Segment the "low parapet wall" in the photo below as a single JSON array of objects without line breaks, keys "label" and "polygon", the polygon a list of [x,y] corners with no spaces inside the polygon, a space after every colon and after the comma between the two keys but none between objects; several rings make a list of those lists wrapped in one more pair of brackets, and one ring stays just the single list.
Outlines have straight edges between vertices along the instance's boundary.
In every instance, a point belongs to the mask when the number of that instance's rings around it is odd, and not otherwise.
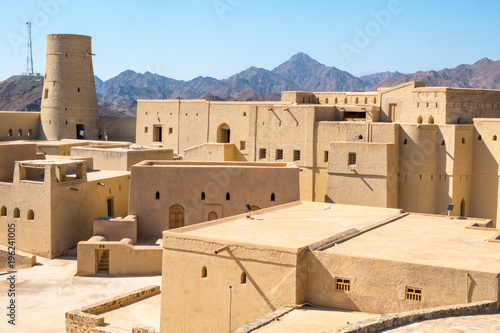
[{"label": "low parapet wall", "polygon": [[[31,254],[26,253],[16,250],[14,256],[14,260],[9,260],[8,247],[0,245],[0,272],[7,271],[13,271],[17,269],[30,268],[36,264],[36,256]],[[12,261],[12,267],[10,266]]]},{"label": "low parapet wall", "polygon": [[[109,331],[100,326],[104,324],[104,316],[101,314],[119,307],[125,306],[131,303],[160,293],[160,286],[149,286],[124,294],[72,311],[65,313],[66,328],[66,332],[77,333],[113,332],[120,332],[125,331],[118,327],[114,330]],[[151,333],[155,331],[147,331],[147,333]],[[132,331],[135,332],[144,332],[142,331]]]},{"label": "low parapet wall", "polygon": [[446,306],[420,310],[384,315],[368,319],[362,322],[354,323],[341,329],[333,330],[326,333],[370,333],[379,331],[420,321],[456,316],[473,315],[497,311],[497,301],[483,301],[473,303],[450,306]]}]

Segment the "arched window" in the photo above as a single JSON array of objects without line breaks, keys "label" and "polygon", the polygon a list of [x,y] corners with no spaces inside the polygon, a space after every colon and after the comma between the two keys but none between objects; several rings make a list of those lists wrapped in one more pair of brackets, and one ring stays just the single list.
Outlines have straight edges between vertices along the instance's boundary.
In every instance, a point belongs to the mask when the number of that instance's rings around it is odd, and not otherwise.
[{"label": "arched window", "polygon": [[8,136],[12,136],[13,134],[13,133],[12,129],[9,129],[8,132]]},{"label": "arched window", "polygon": [[358,137],[358,140],[362,140],[363,138],[362,134],[361,136],[360,134]]},{"label": "arched window", "polygon": [[0,216],[7,216],[7,208],[4,206],[2,206],[0,210]]},{"label": "arched window", "polygon": [[445,141],[446,140],[442,139],[441,144],[443,147],[445,145]]},{"label": "arched window", "polygon": [[271,196],[271,201],[274,202],[275,200],[275,193],[272,193]]},{"label": "arched window", "polygon": [[240,283],[242,284],[246,284],[247,278],[246,273],[244,272],[242,272],[240,278]]},{"label": "arched window", "polygon": [[16,218],[20,218],[20,212],[19,208],[16,207],[14,210],[13,217]]},{"label": "arched window", "polygon": [[465,144],[465,138],[462,138],[462,144]]},{"label": "arched window", "polygon": [[494,140],[492,141],[497,141],[497,137],[495,134],[492,139]]},{"label": "arched window", "polygon": [[366,96],[364,99],[364,104],[366,105],[368,102],[368,100]]},{"label": "arched window", "polygon": [[478,141],[482,140],[482,139],[481,135],[478,135],[477,139]]},{"label": "arched window", "polygon": [[429,116],[428,120],[428,124],[434,124],[434,119],[432,115],[430,116]]},{"label": "arched window", "polygon": [[182,206],[178,205],[174,205],[170,207],[169,212],[169,229],[173,229],[175,228],[182,227],[184,224],[184,209]]},{"label": "arched window", "polygon": [[403,141],[403,144],[406,145],[407,144],[407,140],[406,137]]},{"label": "arched window", "polygon": [[27,214],[27,219],[30,220],[34,220],[34,211],[30,209]]},{"label": "arched window", "polygon": [[344,100],[344,104],[347,104],[347,97],[345,97]]},{"label": "arched window", "polygon": [[18,136],[22,136],[22,131],[23,133],[22,129],[19,129],[18,132]]},{"label": "arched window", "polygon": [[213,211],[209,213],[208,216],[208,221],[210,221],[218,219],[218,216],[216,212]]},{"label": "arched window", "polygon": [[421,124],[422,122],[422,116],[418,116],[417,121],[417,123]]},{"label": "arched window", "polygon": [[377,99],[375,96],[373,99],[373,104],[376,104],[377,100]]},{"label": "arched window", "polygon": [[336,97],[334,101],[334,104],[338,104],[338,98]]},{"label": "arched window", "polygon": [[205,200],[206,197],[205,192],[202,192],[201,195],[201,200]]},{"label": "arched window", "polygon": [[359,99],[357,96],[355,99],[355,104],[358,104],[359,103]]},{"label": "arched window", "polygon": [[226,194],[226,201],[229,201],[230,199],[230,194],[228,191]]},{"label": "arched window", "polygon": [[246,117],[247,113],[246,115],[246,112],[243,112],[243,116]]},{"label": "arched window", "polygon": [[206,279],[208,275],[207,274],[207,270],[206,266],[203,266],[202,270],[201,277],[205,279],[205,277]]},{"label": "arched window", "polygon": [[325,97],[325,104],[328,104],[329,102],[328,96],[326,99]]},{"label": "arched window", "polygon": [[460,206],[460,215],[461,217],[465,217],[466,215],[466,206],[465,199],[462,199]]},{"label": "arched window", "polygon": [[157,191],[155,197],[156,200],[159,200],[160,198],[160,193],[161,192]]},{"label": "arched window", "polygon": [[31,136],[32,135],[32,131],[30,128],[27,133],[28,136]]}]

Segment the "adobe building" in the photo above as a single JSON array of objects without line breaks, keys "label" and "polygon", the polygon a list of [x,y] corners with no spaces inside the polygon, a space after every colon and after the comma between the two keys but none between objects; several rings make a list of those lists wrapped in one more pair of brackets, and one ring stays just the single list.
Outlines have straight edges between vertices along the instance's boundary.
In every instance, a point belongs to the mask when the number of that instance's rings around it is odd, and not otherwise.
[{"label": "adobe building", "polygon": [[472,216],[497,220],[498,176],[498,160],[492,152],[500,130],[499,123],[495,118],[500,118],[500,90],[492,90],[428,87],[422,82],[410,82],[391,88],[381,88],[378,92],[336,93],[283,92],[281,102],[214,102],[202,100],[138,100],[137,143],[145,146],[158,145],[171,148],[186,160],[206,161],[293,162],[300,167],[301,200],[329,202],[399,208],[412,212],[444,214],[449,203],[454,204],[453,216]]},{"label": "adobe building", "polygon": [[145,161],[132,166],[131,172],[131,187],[129,205],[129,214],[137,216],[137,233],[140,238],[161,237],[163,231],[166,230],[245,213],[247,204],[251,206],[252,212],[269,207],[299,200],[299,169],[293,163],[254,163],[232,162],[215,162],[211,163],[182,161]]},{"label": "adobe building", "polygon": [[382,314],[483,301],[498,301],[499,289],[498,276],[500,272],[499,229],[485,228],[491,220],[449,219],[445,217],[404,213],[398,209],[367,207],[307,202],[295,202],[259,211],[258,217],[251,219],[241,215],[163,232],[163,249],[162,300],[160,332],[232,331],[285,306],[293,307],[307,302],[321,307],[351,310]]}]

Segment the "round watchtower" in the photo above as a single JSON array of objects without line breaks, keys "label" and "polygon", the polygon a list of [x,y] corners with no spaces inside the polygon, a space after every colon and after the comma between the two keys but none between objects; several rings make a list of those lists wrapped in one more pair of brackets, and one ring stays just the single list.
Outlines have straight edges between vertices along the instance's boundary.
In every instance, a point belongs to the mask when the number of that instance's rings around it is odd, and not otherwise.
[{"label": "round watchtower", "polygon": [[82,35],[62,34],[47,35],[47,52],[46,67],[41,105],[41,125],[40,138],[48,140],[75,139],[96,139],[98,126],[98,109],[92,60],[91,37]]}]

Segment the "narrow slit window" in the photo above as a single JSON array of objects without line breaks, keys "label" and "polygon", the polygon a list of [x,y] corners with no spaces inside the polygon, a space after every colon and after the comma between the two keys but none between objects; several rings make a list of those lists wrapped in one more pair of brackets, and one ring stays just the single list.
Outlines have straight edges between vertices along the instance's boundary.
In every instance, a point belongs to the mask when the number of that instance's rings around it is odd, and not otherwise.
[{"label": "narrow slit window", "polygon": [[205,200],[206,198],[205,192],[202,192],[201,195],[201,200]]},{"label": "narrow slit window", "polygon": [[159,200],[160,198],[160,193],[161,192],[157,191],[155,197],[156,200]]},{"label": "narrow slit window", "polygon": [[272,193],[271,196],[271,201],[274,202],[275,202],[275,193]]},{"label": "narrow slit window", "polygon": [[247,283],[247,276],[245,272],[242,272],[240,278],[240,282],[243,286],[244,285]]},{"label": "narrow slit window", "polygon": [[228,191],[226,194],[226,201],[229,201],[230,199],[230,194]]},{"label": "narrow slit window", "polygon": [[327,163],[329,158],[329,151],[324,151],[324,162]]},{"label": "narrow slit window", "polygon": [[208,275],[207,273],[207,269],[206,266],[203,266],[202,271],[201,277],[204,279],[206,279]]}]

